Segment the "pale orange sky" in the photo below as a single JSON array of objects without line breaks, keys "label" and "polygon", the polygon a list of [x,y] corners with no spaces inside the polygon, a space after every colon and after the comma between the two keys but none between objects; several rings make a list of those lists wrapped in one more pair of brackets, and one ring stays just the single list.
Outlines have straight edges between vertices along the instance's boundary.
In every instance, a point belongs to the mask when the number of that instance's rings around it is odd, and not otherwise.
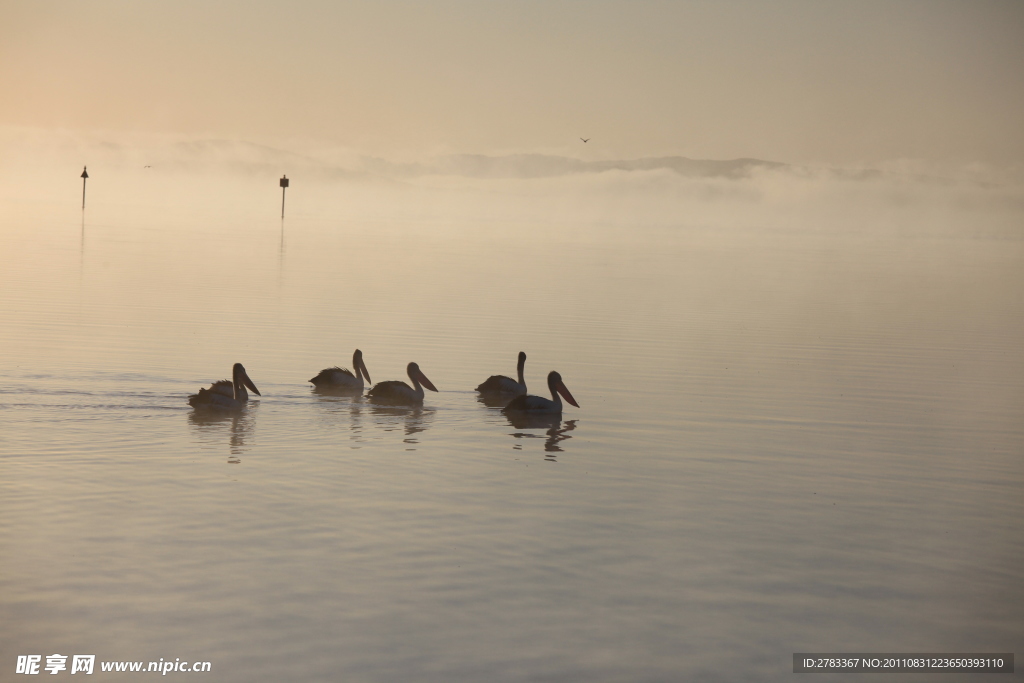
[{"label": "pale orange sky", "polygon": [[[869,1],[792,2],[490,1],[398,2],[391,0],[337,2],[35,0],[28,2],[0,1],[0,126],[153,132],[265,142],[298,137],[369,153],[566,151],[613,158],[677,154],[700,158],[755,157],[795,162],[861,163],[903,158],[964,162],[1019,163],[1024,160],[1024,2]],[[585,149],[578,136],[593,138]]]}]

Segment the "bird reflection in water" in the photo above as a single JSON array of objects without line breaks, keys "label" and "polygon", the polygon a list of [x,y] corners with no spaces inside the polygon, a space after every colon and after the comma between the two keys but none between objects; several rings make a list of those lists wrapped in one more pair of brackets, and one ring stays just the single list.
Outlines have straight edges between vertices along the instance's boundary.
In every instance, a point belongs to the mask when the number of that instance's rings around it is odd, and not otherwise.
[{"label": "bird reflection in water", "polygon": [[404,443],[410,446],[407,450],[414,450],[419,441],[416,435],[426,430],[432,423],[436,410],[432,408],[425,408],[421,406],[406,407],[382,405],[370,403],[369,406],[374,422],[386,431],[393,431],[400,426],[405,433]]},{"label": "bird reflection in water", "polygon": [[478,402],[489,408],[503,408],[515,397],[511,395],[481,393],[476,396]]},{"label": "bird reflection in water", "polygon": [[[362,416],[367,404],[357,391],[342,389],[328,389],[314,388],[312,392],[318,396],[317,404],[321,409],[319,417],[320,424],[326,428],[335,428],[346,423],[351,433],[352,449],[359,449],[364,440],[363,433]],[[347,415],[349,420],[342,419]]]},{"label": "bird reflection in water", "polygon": [[[532,429],[547,429],[544,435],[518,431],[511,434],[514,439],[533,439],[544,438],[545,459],[554,462],[556,458],[555,454],[564,451],[559,443],[572,438],[568,433],[576,429],[577,420],[568,420],[563,423],[560,415],[507,414],[506,417],[511,425],[517,430]],[[513,449],[522,450],[522,444],[516,444]]]},{"label": "bird reflection in water", "polygon": [[326,399],[351,398],[358,399],[362,397],[363,387],[349,387],[338,385],[326,385],[322,386],[315,386],[310,388],[311,392],[319,397]]},{"label": "bird reflection in water", "polygon": [[190,411],[188,415],[189,424],[196,430],[199,442],[206,447],[217,448],[222,442],[224,432],[227,431],[230,457],[227,462],[232,465],[241,463],[240,455],[248,449],[254,433],[256,415],[259,403],[250,406],[247,411],[240,413],[222,413],[207,411]]}]

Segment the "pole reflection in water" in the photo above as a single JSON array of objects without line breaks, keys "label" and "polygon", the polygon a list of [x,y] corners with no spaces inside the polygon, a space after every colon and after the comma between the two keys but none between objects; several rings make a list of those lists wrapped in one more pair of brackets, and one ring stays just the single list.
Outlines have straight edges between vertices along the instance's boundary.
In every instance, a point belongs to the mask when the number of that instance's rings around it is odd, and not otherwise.
[{"label": "pole reflection in water", "polygon": [[279,264],[278,273],[278,288],[280,289],[283,284],[283,271],[285,252],[285,244],[284,221],[283,216],[281,220],[280,240],[278,266]]},{"label": "pole reflection in water", "polygon": [[241,412],[227,413],[220,413],[209,411],[190,411],[188,417],[189,424],[194,428],[198,443],[205,448],[219,448],[223,441],[224,431],[227,430],[230,456],[228,463],[237,465],[241,462],[240,455],[252,447],[256,416],[259,403],[254,402]]},{"label": "pole reflection in water", "polygon": [[84,276],[84,259],[85,237],[85,233],[84,210],[83,212],[81,222],[80,240],[79,281],[80,287]]}]

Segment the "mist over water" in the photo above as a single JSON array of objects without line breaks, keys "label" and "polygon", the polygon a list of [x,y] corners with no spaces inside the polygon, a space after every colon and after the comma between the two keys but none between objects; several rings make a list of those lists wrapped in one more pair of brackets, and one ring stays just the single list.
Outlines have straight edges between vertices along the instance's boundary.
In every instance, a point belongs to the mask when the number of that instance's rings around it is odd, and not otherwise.
[{"label": "mist over water", "polygon": [[[793,651],[1022,651],[1024,364],[1024,183],[1007,169],[926,167],[906,162],[870,168],[810,168],[770,159],[715,166],[670,159],[581,159],[553,153],[381,159],[328,150],[295,152],[225,141],[54,138],[7,134],[0,169],[0,550],[0,634],[6,654],[95,653],[98,660],[211,660],[216,680],[788,680]],[[358,397],[319,395],[305,382],[322,368],[347,364],[358,346],[375,381],[405,378],[405,364],[414,360],[438,388],[419,409],[380,408]],[[549,424],[516,424],[471,391],[491,374],[513,374],[522,349],[531,393],[544,394],[546,372],[557,369],[580,404]],[[234,362],[242,362],[262,394],[236,416],[204,416],[189,409],[186,395],[229,375]],[[283,222],[278,177],[291,178]],[[85,215],[78,173],[89,164]]]}]

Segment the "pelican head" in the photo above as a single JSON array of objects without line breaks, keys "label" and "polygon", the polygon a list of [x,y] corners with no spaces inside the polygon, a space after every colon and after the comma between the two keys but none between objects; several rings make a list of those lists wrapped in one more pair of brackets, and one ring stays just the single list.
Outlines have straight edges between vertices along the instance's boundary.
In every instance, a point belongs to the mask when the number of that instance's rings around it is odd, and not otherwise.
[{"label": "pelican head", "polygon": [[361,374],[365,379],[368,384],[372,382],[367,369],[363,361],[361,350],[356,349],[353,355],[353,369],[357,378]]},{"label": "pelican head", "polygon": [[257,395],[262,395],[249,377],[245,369],[241,363],[235,363],[233,367],[233,382],[235,398],[239,400],[240,389],[243,385],[249,388]]},{"label": "pelican head", "polygon": [[548,376],[548,385],[553,397],[556,391],[570,404],[576,407],[580,407],[563,382],[560,374],[556,371],[551,371]]},{"label": "pelican head", "polygon": [[422,385],[425,388],[435,392],[439,391],[421,371],[417,363],[413,362],[410,362],[407,367],[407,374],[416,386]]}]

